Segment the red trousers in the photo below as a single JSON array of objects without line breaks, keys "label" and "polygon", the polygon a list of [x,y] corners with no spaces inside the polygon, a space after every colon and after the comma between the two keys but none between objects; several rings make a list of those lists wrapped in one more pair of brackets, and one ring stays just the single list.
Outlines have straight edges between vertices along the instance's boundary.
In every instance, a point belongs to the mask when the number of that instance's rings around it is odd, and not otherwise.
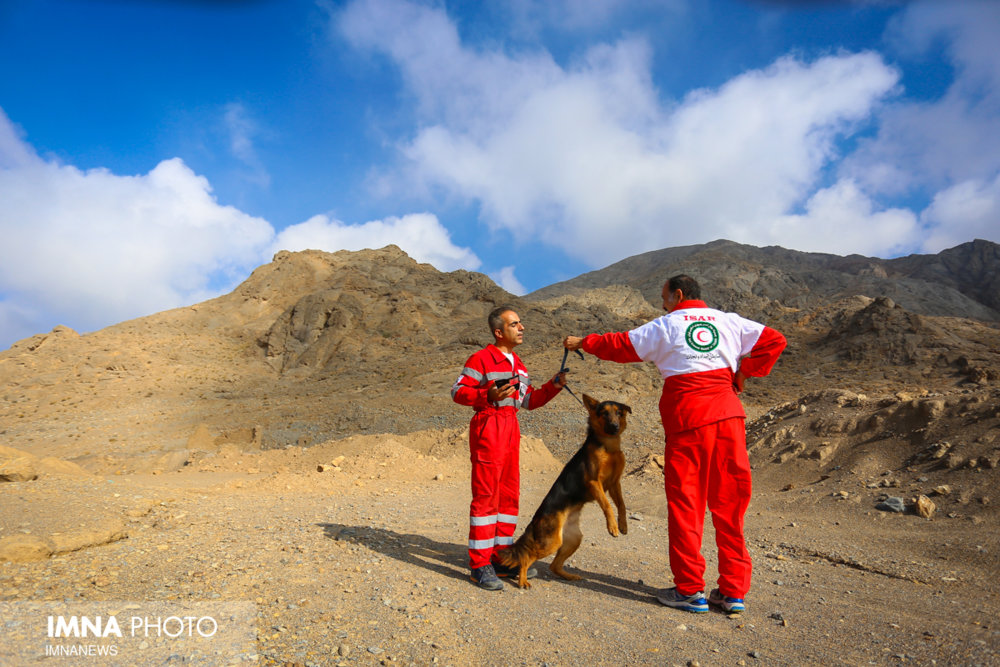
[{"label": "red trousers", "polygon": [[744,517],[751,495],[751,476],[745,437],[744,418],[730,418],[718,422],[667,436],[665,450],[665,487],[668,504],[669,560],[675,586],[680,593],[689,595],[705,590],[705,560],[701,553],[704,520],[706,507],[711,511],[718,551],[719,571],[718,587],[724,596],[743,598],[749,589],[752,565],[743,534]]},{"label": "red trousers", "polygon": [[516,411],[512,408],[488,408],[475,414],[470,423],[469,440],[470,444],[472,501],[470,507],[469,551],[470,567],[474,569],[496,562],[495,555],[512,544],[518,516],[519,502],[519,450],[520,432]]}]

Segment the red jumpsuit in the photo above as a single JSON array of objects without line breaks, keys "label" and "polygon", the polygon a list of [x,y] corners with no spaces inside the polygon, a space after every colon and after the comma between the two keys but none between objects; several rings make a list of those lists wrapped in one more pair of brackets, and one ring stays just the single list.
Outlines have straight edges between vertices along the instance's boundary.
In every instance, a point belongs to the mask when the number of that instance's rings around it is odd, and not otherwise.
[{"label": "red jumpsuit", "polygon": [[685,300],[671,312],[627,333],[591,334],[583,339],[583,350],[603,359],[621,362],[653,361],[665,379],[659,407],[665,434],[665,489],[667,497],[670,565],[677,591],[685,596],[704,591],[705,561],[701,553],[705,506],[712,512],[719,558],[719,588],[722,595],[743,599],[750,586],[751,562],[743,534],[744,516],[751,496],[751,477],[745,437],[745,414],[735,387],[735,372],[740,371],[746,376],[764,376],[769,372],[786,345],[785,337],[775,330],[732,313],[709,309],[703,301]]},{"label": "red jumpsuit", "polygon": [[[513,543],[519,508],[519,448],[520,434],[517,412],[519,408],[535,409],[545,404],[560,391],[550,380],[537,390],[532,388],[529,376],[521,360],[513,353],[513,364],[496,346],[492,344],[470,356],[452,389],[452,398],[457,403],[474,407],[475,412],[469,427],[472,501],[470,507],[469,551],[471,568],[475,569],[496,562],[495,554]],[[497,403],[487,402],[487,391],[496,380],[515,377],[518,390],[514,396]]]}]

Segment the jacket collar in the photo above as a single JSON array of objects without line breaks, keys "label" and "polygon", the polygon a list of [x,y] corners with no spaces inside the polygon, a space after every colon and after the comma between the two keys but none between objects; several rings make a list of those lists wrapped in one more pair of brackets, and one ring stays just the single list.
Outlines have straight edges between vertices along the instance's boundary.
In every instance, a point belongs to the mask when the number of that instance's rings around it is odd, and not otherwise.
[{"label": "jacket collar", "polygon": [[707,308],[706,302],[699,300],[685,300],[680,302],[673,312],[678,310],[682,310],[696,308]]},{"label": "jacket collar", "polygon": [[[499,362],[502,360],[506,359],[506,355],[494,344],[492,343],[487,346],[487,348],[495,361]],[[519,359],[516,354],[516,353],[512,351],[515,360]]]}]

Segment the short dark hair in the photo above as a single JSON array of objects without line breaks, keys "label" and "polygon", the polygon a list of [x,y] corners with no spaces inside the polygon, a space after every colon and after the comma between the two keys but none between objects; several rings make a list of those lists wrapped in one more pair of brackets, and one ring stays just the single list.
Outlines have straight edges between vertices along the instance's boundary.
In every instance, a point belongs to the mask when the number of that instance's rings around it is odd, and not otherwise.
[{"label": "short dark hair", "polygon": [[508,305],[502,305],[490,312],[488,316],[488,324],[490,329],[490,333],[493,334],[498,329],[502,329],[504,323],[502,317],[503,314],[514,310],[512,306]]},{"label": "short dark hair", "polygon": [[701,298],[701,293],[699,284],[695,279],[685,274],[680,274],[670,278],[667,283],[668,289],[671,293],[676,291],[681,290],[685,298],[697,300]]}]

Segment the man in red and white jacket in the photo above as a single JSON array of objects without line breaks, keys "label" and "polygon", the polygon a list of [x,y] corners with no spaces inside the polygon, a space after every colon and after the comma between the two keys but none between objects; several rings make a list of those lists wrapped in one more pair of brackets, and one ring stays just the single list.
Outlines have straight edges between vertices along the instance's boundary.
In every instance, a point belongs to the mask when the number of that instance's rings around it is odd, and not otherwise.
[{"label": "man in red and white jacket", "polygon": [[510,576],[517,573],[517,568],[508,569],[499,564],[497,554],[512,545],[519,511],[519,451],[520,433],[517,412],[519,408],[536,409],[550,401],[566,384],[565,373],[559,373],[539,388],[533,389],[527,370],[512,349],[522,343],[524,327],[512,307],[502,306],[489,313],[488,323],[496,341],[469,357],[451,391],[454,402],[475,408],[469,430],[472,501],[470,507],[469,553],[473,581],[487,590],[500,590],[504,586],[497,576]]},{"label": "man in red and white jacket", "polygon": [[[745,595],[750,588],[751,562],[743,534],[744,517],[751,495],[751,476],[745,436],[745,413],[737,394],[742,391],[746,377],[759,377],[768,374],[786,345],[785,337],[775,330],[735,314],[711,309],[700,299],[700,285],[690,276],[680,275],[669,279],[662,290],[663,308],[669,313],[631,331],[564,338],[564,346],[571,351],[581,349],[602,359],[623,362],[654,361],[664,379],[659,408],[665,435],[665,489],[668,502],[669,558],[675,586],[665,590],[656,598],[667,606],[694,612],[708,611],[708,602],[730,612],[743,612]],[[716,532],[719,566],[718,586],[705,600],[705,561],[701,553],[705,506],[711,511]]]}]

